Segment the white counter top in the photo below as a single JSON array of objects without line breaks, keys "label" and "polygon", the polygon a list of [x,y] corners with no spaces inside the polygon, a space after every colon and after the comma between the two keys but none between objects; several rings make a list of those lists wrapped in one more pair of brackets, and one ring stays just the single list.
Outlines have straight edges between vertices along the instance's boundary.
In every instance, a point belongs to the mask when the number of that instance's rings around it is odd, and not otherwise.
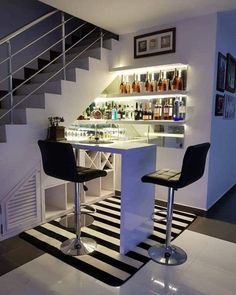
[{"label": "white counter top", "polygon": [[77,141],[67,141],[65,142],[70,143],[73,147],[81,149],[85,149],[97,151],[101,151],[114,153],[123,154],[129,152],[131,152],[137,150],[153,148],[153,147],[157,145],[153,144],[139,142],[121,141],[114,141],[113,143],[105,144],[91,144],[85,143],[87,144]]}]

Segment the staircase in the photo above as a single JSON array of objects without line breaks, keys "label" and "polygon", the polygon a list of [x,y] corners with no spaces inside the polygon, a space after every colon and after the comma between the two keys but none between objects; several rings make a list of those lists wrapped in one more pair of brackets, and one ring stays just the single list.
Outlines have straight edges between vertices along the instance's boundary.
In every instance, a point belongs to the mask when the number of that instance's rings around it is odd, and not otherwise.
[{"label": "staircase", "polygon": [[87,38],[81,37],[74,33],[69,36],[68,41],[64,43],[64,53],[60,46],[51,48],[22,68],[23,74],[23,78],[15,78],[12,75],[12,91],[4,89],[0,91],[1,106],[0,113],[0,165],[1,169],[0,178],[0,202],[10,195],[15,188],[34,168],[39,166],[40,160],[40,156],[37,144],[37,140],[46,138],[46,134],[48,125],[48,117],[55,116],[63,116],[65,120],[64,126],[69,126],[85,109],[112,81],[116,77],[109,70],[109,62],[112,58],[111,53],[112,46],[116,46],[117,40],[110,38],[104,38],[104,34],[97,35],[92,32]]}]

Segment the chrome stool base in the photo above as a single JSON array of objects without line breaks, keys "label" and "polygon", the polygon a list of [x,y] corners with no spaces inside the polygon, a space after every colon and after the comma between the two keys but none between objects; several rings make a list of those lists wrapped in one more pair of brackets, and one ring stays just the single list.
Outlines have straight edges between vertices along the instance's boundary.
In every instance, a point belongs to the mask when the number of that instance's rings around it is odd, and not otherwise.
[{"label": "chrome stool base", "polygon": [[176,246],[171,246],[166,248],[166,246],[164,245],[156,245],[149,248],[148,253],[152,260],[160,264],[167,265],[179,265],[184,263],[187,259],[187,255],[184,250]]},{"label": "chrome stool base", "polygon": [[[61,218],[59,222],[60,225],[65,228],[69,230],[74,232],[75,230],[75,217],[73,212],[72,214],[70,214]],[[90,225],[94,222],[94,217],[88,214],[83,214],[82,212],[80,219],[80,223],[81,227],[86,227]]]},{"label": "chrome stool base", "polygon": [[97,245],[96,241],[90,238],[80,237],[82,238],[77,238],[69,239],[65,241],[61,244],[60,250],[65,254],[71,256],[80,256],[89,254],[95,251],[97,247]]}]

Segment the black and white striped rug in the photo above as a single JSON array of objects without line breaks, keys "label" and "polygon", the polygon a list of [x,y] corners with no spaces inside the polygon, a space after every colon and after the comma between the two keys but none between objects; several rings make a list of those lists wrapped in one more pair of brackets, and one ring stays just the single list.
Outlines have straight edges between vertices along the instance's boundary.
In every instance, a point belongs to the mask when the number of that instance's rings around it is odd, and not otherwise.
[{"label": "black and white striped rug", "polygon": [[[150,260],[147,251],[149,247],[158,243],[164,243],[165,235],[165,220],[154,224],[154,230],[152,235],[143,242],[138,245],[135,250],[123,255],[119,254],[120,201],[120,197],[111,197],[107,199],[99,202],[94,205],[97,210],[94,223],[88,227],[82,228],[82,236],[94,238],[98,244],[96,251],[89,255],[75,257],[67,256],[60,251],[60,244],[68,238],[73,238],[74,234],[59,225],[58,221],[52,221],[22,233],[20,237],[44,251],[52,255],[94,278],[112,286],[120,286],[132,276],[145,264]],[[179,211],[174,211],[173,217],[172,234],[172,240],[176,237],[194,221],[196,215]],[[155,217],[165,217],[166,212],[158,212]],[[163,207],[155,206],[156,210],[164,209]]]}]

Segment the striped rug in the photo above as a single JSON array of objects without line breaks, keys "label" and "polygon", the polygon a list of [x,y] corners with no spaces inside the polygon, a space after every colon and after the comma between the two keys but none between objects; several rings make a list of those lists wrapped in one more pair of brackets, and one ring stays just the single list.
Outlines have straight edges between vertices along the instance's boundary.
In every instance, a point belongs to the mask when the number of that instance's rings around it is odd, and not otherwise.
[{"label": "striped rug", "polygon": [[[62,242],[69,238],[73,238],[74,234],[59,225],[58,221],[51,221],[21,234],[20,237],[44,251],[56,257],[64,262],[93,277],[111,286],[120,286],[132,276],[144,265],[150,260],[147,251],[149,247],[158,243],[164,243],[166,222],[162,221],[154,224],[154,230],[152,235],[147,239],[136,247],[134,251],[131,251],[125,255],[119,254],[120,212],[120,197],[111,197],[107,199],[99,202],[94,205],[97,210],[94,223],[88,227],[82,228],[82,236],[94,238],[98,244],[96,251],[89,255],[77,257],[73,257],[65,255],[59,250]],[[193,222],[196,216],[192,214],[179,211],[174,211],[173,217],[172,234],[172,240],[176,237]],[[166,212],[155,213],[155,217],[160,218],[165,217]],[[155,206],[155,211],[163,210],[163,207]]]}]

